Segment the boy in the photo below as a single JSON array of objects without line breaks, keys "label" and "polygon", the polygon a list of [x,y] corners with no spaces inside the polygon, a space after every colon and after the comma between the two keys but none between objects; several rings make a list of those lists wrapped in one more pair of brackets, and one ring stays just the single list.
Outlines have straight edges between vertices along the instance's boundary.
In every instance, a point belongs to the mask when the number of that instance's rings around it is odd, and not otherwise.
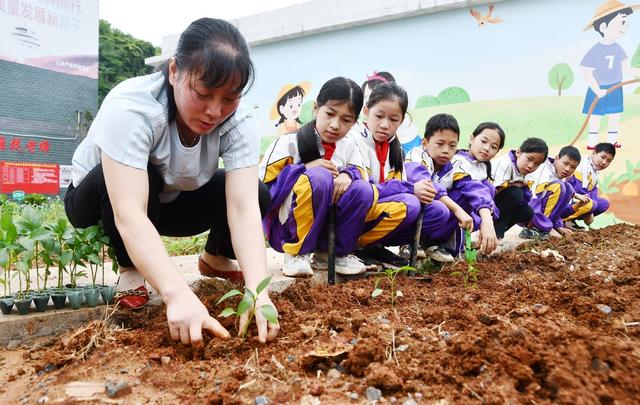
[{"label": "boy", "polygon": [[[525,178],[534,182],[532,190],[534,196],[529,203],[535,213],[528,226],[521,231],[520,237],[526,239],[546,239],[549,235],[558,237],[572,233],[572,231],[564,227],[563,218],[572,213],[574,208],[570,205],[575,194],[572,185],[563,181],[573,174],[581,161],[579,150],[572,146],[564,146],[556,158],[549,158],[533,173]],[[584,198],[578,197],[579,201],[576,206],[585,204]]]},{"label": "boy", "polygon": [[598,143],[594,148],[592,155],[581,160],[580,164],[574,174],[567,179],[567,182],[572,185],[577,195],[583,195],[589,198],[592,204],[586,204],[564,219],[566,228],[577,230],[584,230],[584,228],[574,222],[579,219],[584,221],[586,225],[590,225],[594,221],[594,217],[603,213],[609,208],[609,201],[603,198],[598,198],[598,172],[607,168],[611,163],[615,156],[616,152],[615,146],[610,143]]},{"label": "boy", "polygon": [[[451,212],[451,216],[446,226],[451,228],[452,241],[428,241],[428,235],[423,235],[423,241],[426,248],[424,252],[435,261],[444,262],[453,262],[454,258],[444,246],[433,245],[434,242],[445,242],[452,245],[456,244],[455,236],[458,227],[473,229],[473,219],[454,201],[446,194],[453,186],[453,167],[451,160],[456,153],[459,140],[460,129],[457,121],[453,116],[446,114],[437,114],[429,119],[426,125],[422,146],[413,148],[407,155],[405,166],[407,174],[407,180],[414,183],[424,179],[432,180],[437,191],[436,198],[445,204]],[[454,248],[450,250],[456,251],[458,249]]]},{"label": "boy", "polygon": [[608,0],[599,7],[584,31],[588,31],[592,28],[603,38],[586,53],[580,64],[583,75],[589,87],[586,94],[583,109],[583,114],[588,114],[591,105],[596,96],[600,98],[589,120],[589,136],[587,150],[593,150],[598,139],[601,117],[608,115],[608,142],[619,148],[623,146],[617,141],[620,118],[623,111],[623,91],[621,86],[607,94],[607,90],[621,83],[625,73],[635,76],[640,76],[640,69],[631,66],[630,60],[624,50],[616,41],[622,38],[626,33],[628,26],[628,18],[640,5],[628,5],[616,0]]}]

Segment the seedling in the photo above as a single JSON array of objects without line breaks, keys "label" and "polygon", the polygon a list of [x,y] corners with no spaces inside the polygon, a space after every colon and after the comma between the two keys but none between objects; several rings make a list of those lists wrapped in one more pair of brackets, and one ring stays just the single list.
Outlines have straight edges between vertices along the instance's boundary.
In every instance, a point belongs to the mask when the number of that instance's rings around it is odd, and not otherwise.
[{"label": "seedling", "polygon": [[382,294],[384,290],[378,286],[382,280],[388,280],[390,284],[390,291],[391,298],[390,303],[393,308],[395,304],[395,300],[399,297],[403,296],[402,291],[398,290],[397,291],[396,278],[400,273],[405,272],[409,272],[417,270],[412,267],[408,266],[404,266],[396,269],[391,269],[389,268],[383,271],[381,275],[377,276],[374,285],[374,289],[371,295],[373,299],[374,298]]},{"label": "seedling", "polygon": [[461,276],[464,282],[465,287],[467,287],[469,280],[473,281],[472,287],[477,288],[477,281],[479,270],[475,268],[474,264],[476,263],[478,251],[471,248],[471,236],[469,230],[465,230],[465,249],[464,254],[465,260],[467,264],[467,268],[463,271],[455,271],[449,274],[452,276]]},{"label": "seedling", "polygon": [[[227,307],[218,315],[226,318],[227,317],[234,315],[239,319],[244,313],[248,312],[248,319],[239,335],[243,339],[247,336],[248,328],[255,316],[257,296],[268,286],[271,280],[272,276],[270,276],[260,282],[256,289],[255,293],[245,287],[244,295],[238,306],[235,310],[231,307]],[[278,324],[277,313],[274,307],[267,305],[262,305],[261,307],[257,308],[268,322],[276,325]],[[221,297],[215,305],[219,304],[229,298],[243,294],[242,292],[236,289],[232,289]]]}]

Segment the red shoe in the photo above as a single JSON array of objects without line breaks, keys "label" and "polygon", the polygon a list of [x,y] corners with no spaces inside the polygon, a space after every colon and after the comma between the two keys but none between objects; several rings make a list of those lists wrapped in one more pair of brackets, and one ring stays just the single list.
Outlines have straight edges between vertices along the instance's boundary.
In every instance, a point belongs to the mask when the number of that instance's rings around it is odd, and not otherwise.
[{"label": "red shoe", "polygon": [[595,146],[589,146],[589,145],[585,148],[589,151],[593,151],[595,150]]},{"label": "red shoe", "polygon": [[142,285],[134,290],[127,290],[116,293],[114,298],[114,302],[124,308],[132,310],[136,310],[140,309],[144,307],[148,304],[149,300],[149,295],[146,286]]},{"label": "red shoe", "polygon": [[242,272],[238,271],[224,271],[216,269],[207,264],[201,257],[199,257],[198,266],[201,275],[208,277],[215,278],[222,278],[231,281],[235,283],[244,283]]},{"label": "red shoe", "polygon": [[618,142],[616,142],[613,144],[614,148],[622,148],[622,144]]}]

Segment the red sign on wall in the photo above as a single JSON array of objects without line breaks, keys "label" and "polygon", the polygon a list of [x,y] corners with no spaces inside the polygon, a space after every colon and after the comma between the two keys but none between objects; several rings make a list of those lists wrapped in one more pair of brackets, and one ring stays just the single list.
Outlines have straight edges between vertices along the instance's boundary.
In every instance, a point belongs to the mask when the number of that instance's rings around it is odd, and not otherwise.
[{"label": "red sign on wall", "polygon": [[59,194],[59,164],[37,163],[13,162],[0,162],[0,193],[9,193],[17,190],[21,190],[27,193],[52,194]]}]

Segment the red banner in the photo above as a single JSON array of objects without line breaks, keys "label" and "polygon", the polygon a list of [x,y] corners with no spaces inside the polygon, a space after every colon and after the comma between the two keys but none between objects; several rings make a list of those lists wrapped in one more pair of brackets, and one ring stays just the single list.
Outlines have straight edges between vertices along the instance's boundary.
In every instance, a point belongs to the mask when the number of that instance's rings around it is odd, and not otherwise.
[{"label": "red banner", "polygon": [[27,193],[50,194],[57,195],[59,192],[59,164],[39,163],[11,162],[0,162],[0,193],[10,193],[16,190],[21,190]]}]

